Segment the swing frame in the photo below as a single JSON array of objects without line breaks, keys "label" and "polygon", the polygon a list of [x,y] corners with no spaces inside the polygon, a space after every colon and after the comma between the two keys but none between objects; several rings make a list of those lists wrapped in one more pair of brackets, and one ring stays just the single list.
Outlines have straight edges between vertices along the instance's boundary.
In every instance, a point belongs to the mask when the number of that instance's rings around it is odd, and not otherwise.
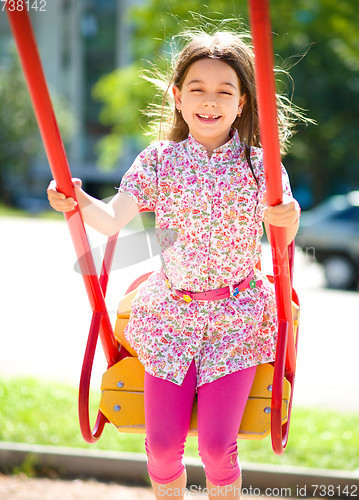
[{"label": "swing frame", "polygon": [[[73,242],[93,314],[83,362],[79,391],[79,421],[83,438],[90,443],[96,442],[102,434],[105,424],[109,421],[99,409],[94,429],[91,429],[88,407],[91,371],[98,338],[100,338],[109,368],[130,354],[115,338],[105,301],[107,286],[118,234],[109,237],[106,248],[100,276],[97,273],[81,213],[77,205],[74,210],[64,214]],[[273,452],[279,455],[284,453],[288,439],[296,364],[297,336],[295,341],[293,329],[292,302],[292,282],[294,259],[294,241],[287,247],[285,240],[285,228],[271,226],[270,230],[278,324],[278,335],[274,368],[271,408],[271,435]],[[277,119],[269,0],[249,0],[250,22],[254,47],[260,129],[264,160],[265,178],[268,202],[272,207],[282,202],[281,164]],[[18,10],[10,11],[8,3],[5,5],[10,25],[15,41],[53,178],[56,180],[58,190],[76,199],[71,173],[53,109],[29,16],[25,4],[22,11]],[[290,395],[287,421],[282,424],[282,403],[284,378],[290,383]]]}]

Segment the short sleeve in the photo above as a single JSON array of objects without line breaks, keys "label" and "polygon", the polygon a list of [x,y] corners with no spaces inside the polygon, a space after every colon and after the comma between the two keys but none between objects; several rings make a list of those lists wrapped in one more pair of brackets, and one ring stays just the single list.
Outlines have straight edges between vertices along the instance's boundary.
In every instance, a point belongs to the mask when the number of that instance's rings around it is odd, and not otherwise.
[{"label": "short sleeve", "polygon": [[[266,207],[262,201],[264,194],[266,190],[264,170],[263,161],[263,153],[261,149],[259,155],[257,150],[255,158],[256,162],[255,172],[258,180],[258,202],[256,214],[262,221],[264,216],[264,211]],[[292,193],[288,174],[283,164],[281,164],[283,197],[292,198]]]},{"label": "short sleeve", "polygon": [[156,145],[149,146],[138,155],[132,165],[122,178],[121,183],[119,188],[119,192],[123,192],[133,198],[141,209],[147,209],[151,211],[155,211],[158,196],[157,173],[157,158],[158,154]]}]

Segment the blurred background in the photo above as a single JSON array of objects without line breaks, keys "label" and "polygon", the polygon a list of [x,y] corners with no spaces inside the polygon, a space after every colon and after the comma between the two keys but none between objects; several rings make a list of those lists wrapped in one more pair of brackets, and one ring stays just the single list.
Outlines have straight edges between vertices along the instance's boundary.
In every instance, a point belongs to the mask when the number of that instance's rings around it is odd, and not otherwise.
[{"label": "blurred background", "polygon": [[[297,247],[294,283],[301,300],[301,326],[295,394],[295,418],[292,433],[296,443],[286,455],[291,464],[358,470],[357,420],[342,420],[346,411],[359,416],[359,391],[357,365],[359,342],[357,322],[359,259],[359,151],[358,147],[359,75],[359,44],[356,3],[351,0],[271,0],[275,64],[291,72],[291,79],[278,71],[278,87],[317,124],[299,125],[288,154],[282,159],[290,175],[293,192],[303,208],[300,231],[296,239]],[[2,243],[0,260],[2,321],[0,336],[0,414],[5,421],[0,427],[0,441],[21,441],[82,446],[77,426],[68,440],[57,434],[65,424],[58,425],[59,413],[50,417],[43,405],[54,393],[53,380],[78,384],[91,314],[70,238],[63,216],[49,209],[45,191],[51,176],[5,12],[0,11],[0,232]],[[244,0],[103,0],[47,0],[45,11],[31,10],[31,17],[48,85],[73,175],[82,178],[86,191],[99,198],[113,196],[122,176],[138,153],[152,139],[144,134],[150,127],[144,112],[151,101],[161,103],[152,86],[140,77],[140,72],[155,63],[165,70],[178,43],[173,36],[186,27],[203,26],[231,18],[223,27],[248,29],[248,7]],[[151,259],[124,267],[125,241],[116,255],[107,295],[108,312],[115,317],[119,299],[133,280],[159,264]],[[45,398],[32,403],[32,396],[42,392],[26,384],[30,374],[51,384]],[[90,238],[99,266],[106,241],[89,229]],[[120,232],[123,237],[152,225],[154,219],[143,219]],[[106,363],[99,348],[93,372],[99,385]],[[264,270],[271,274],[270,246],[264,243]],[[259,458],[251,448],[251,461],[273,461],[272,452]],[[11,392],[6,376],[24,376]],[[75,407],[73,413],[61,412],[76,427],[77,417]],[[104,446],[112,446],[115,441],[111,435]],[[308,405],[311,411],[302,414],[299,409]],[[140,446],[127,451],[145,450],[141,440]],[[335,410],[330,426],[329,409]],[[32,433],[40,425],[41,435]]]}]

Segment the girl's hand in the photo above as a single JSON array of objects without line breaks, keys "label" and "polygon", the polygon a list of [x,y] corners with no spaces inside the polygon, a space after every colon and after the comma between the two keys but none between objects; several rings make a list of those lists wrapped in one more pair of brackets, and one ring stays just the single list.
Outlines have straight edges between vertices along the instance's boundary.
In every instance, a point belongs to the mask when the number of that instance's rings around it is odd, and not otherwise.
[{"label": "girl's hand", "polygon": [[[269,206],[265,209],[264,216],[264,220],[266,224],[270,224],[274,226],[285,227],[289,227],[295,224],[299,219],[301,212],[300,206],[297,200],[291,197],[284,195],[282,203],[275,206]],[[267,204],[266,195],[265,193],[261,201],[265,204]]]},{"label": "girl's hand", "polygon": [[[77,204],[75,200],[71,197],[67,197],[62,193],[57,190],[56,180],[52,180],[49,185],[47,189],[47,194],[49,202],[52,208],[60,212],[66,212],[74,210]],[[81,190],[82,183],[81,179],[73,178],[72,180],[75,188],[76,196],[78,195],[78,191]]]}]

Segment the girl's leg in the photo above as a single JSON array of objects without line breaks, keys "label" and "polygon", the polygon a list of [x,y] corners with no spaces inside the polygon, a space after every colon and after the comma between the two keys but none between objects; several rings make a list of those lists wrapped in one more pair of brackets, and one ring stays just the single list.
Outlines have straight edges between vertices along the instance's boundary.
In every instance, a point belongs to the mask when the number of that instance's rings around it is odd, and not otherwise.
[{"label": "girl's leg", "polygon": [[256,367],[251,367],[225,376],[198,388],[198,432],[199,452],[205,468],[210,499],[223,496],[227,500],[240,498],[241,476],[237,450],[237,437],[240,424],[255,375]]},{"label": "girl's leg", "polygon": [[153,376],[145,372],[145,382],[144,395],[146,430],[145,446],[148,458],[148,470],[156,498],[164,500],[168,498],[184,498],[182,493],[186,486],[186,472],[182,461],[184,452],[184,447],[189,427],[196,386],[196,370],[195,363],[193,360],[181,386]]}]

